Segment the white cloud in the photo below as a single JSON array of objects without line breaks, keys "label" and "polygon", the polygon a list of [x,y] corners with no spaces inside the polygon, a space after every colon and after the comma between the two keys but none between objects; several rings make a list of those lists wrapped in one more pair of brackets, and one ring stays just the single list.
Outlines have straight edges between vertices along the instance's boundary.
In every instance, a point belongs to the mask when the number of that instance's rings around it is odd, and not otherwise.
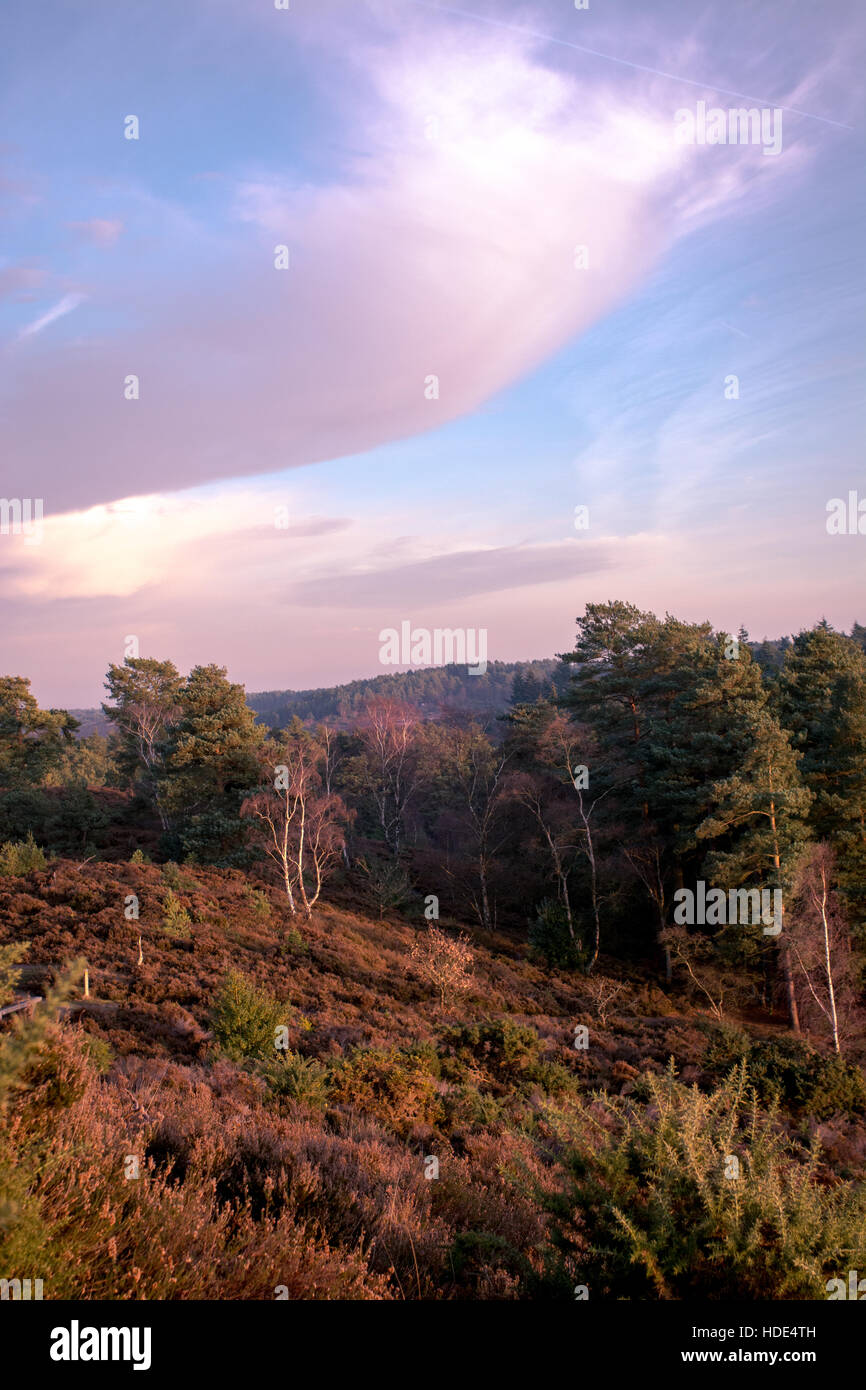
[{"label": "white cloud", "polygon": [[19,337],[24,338],[35,336],[40,333],[52,323],[68,314],[78,307],[85,299],[84,294],[70,293],[62,297],[56,304],[35,320],[20,330]]}]

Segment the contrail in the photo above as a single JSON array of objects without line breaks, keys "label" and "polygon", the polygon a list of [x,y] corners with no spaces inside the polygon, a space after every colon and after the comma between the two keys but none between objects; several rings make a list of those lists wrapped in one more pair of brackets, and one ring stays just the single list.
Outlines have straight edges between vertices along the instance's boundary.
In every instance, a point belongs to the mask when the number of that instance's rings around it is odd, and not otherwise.
[{"label": "contrail", "polygon": [[[642,72],[705,90],[711,90],[721,95],[733,97],[766,106],[776,106],[773,102],[737,91],[720,88],[711,83],[698,81],[629,61],[623,58],[603,53],[570,41],[461,9],[432,3],[428,0],[406,0],[411,4],[439,13],[454,15],[561,46]],[[839,121],[795,108],[783,106],[778,109],[842,129],[853,131],[854,127]]]},{"label": "contrail", "polygon": [[85,295],[77,293],[66,295],[51,308],[42,315],[21,329],[18,335],[19,339],[36,335],[53,322],[77,308],[84,301]]}]

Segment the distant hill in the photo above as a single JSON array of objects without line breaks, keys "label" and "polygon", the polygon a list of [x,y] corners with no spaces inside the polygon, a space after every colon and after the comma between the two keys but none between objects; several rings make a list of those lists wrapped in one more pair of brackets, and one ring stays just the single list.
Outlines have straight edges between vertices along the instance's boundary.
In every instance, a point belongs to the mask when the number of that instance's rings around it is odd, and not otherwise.
[{"label": "distant hill", "polygon": [[533,701],[540,694],[565,687],[571,672],[566,664],[552,658],[523,662],[489,662],[486,673],[472,676],[465,665],[451,665],[384,674],[334,687],[297,691],[288,690],[249,694],[246,702],[270,727],[285,727],[295,715],[304,720],[352,722],[370,698],[382,697],[402,701],[416,709],[425,718],[436,718],[445,710],[485,714],[502,714],[514,699]]},{"label": "distant hill", "polygon": [[68,713],[78,721],[79,727],[76,731],[76,738],[87,738],[96,733],[106,737],[112,732],[112,724],[103,713],[100,706],[94,709],[69,709]]},{"label": "distant hill", "polygon": [[[296,690],[289,689],[247,694],[247,703],[269,727],[284,728],[296,715],[303,720],[351,724],[367,700],[377,697],[395,699],[413,706],[425,718],[437,718],[444,709],[496,716],[506,711],[514,699],[532,703],[541,693],[548,694],[552,687],[561,692],[568,684],[573,668],[555,657],[514,662],[490,661],[485,675],[470,675],[465,665],[448,665],[379,675],[336,686]],[[749,642],[755,657],[766,672],[780,670],[790,637]],[[81,723],[76,735],[82,739],[96,733],[107,736],[112,726],[100,709],[70,709],[70,713]],[[866,652],[866,628],[855,622],[850,635]]]},{"label": "distant hill", "polygon": [[[518,662],[489,661],[485,675],[470,675],[465,665],[450,665],[380,675],[332,687],[247,693],[247,703],[269,727],[284,728],[295,715],[304,720],[352,724],[368,699],[382,696],[412,705],[425,718],[436,718],[446,709],[494,716],[507,710],[513,699],[530,702],[554,688],[561,690],[569,682],[570,668],[556,657]],[[95,733],[107,736],[113,727],[100,708],[80,709],[68,710],[80,723],[75,735],[83,739]]]}]

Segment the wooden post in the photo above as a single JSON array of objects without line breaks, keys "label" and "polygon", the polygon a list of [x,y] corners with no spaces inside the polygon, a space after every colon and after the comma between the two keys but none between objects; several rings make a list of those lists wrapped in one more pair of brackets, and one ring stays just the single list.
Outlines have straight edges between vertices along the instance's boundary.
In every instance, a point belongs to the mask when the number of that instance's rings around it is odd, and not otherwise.
[{"label": "wooden post", "polygon": [[137,964],[140,968],[143,964],[142,937],[139,933],[138,940],[138,957]]},{"label": "wooden post", "polygon": [[89,973],[88,969],[84,969],[84,997],[85,999],[89,998]]}]

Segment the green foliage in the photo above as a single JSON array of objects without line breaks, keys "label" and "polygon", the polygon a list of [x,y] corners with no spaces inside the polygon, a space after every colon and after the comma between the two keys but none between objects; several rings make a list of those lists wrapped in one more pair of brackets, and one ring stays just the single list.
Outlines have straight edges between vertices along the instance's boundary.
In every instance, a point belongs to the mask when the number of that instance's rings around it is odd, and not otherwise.
[{"label": "green foliage", "polygon": [[458,1080],[483,1073],[490,1079],[490,1088],[494,1094],[505,1094],[516,1087],[538,1085],[544,1090],[559,1090],[571,1080],[565,1069],[544,1061],[541,1054],[541,1043],[537,1033],[530,1027],[505,1020],[451,1026],[442,1031],[441,1049],[444,1055],[443,1074]]},{"label": "green foliage", "polygon": [[211,1018],[215,1037],[222,1050],[232,1059],[239,1062],[253,1059],[274,1061],[275,1055],[276,1028],[287,1023],[287,1007],[273,996],[258,987],[239,971],[233,969],[226,977],[214,1002]]},{"label": "green foliage", "polygon": [[64,743],[58,758],[43,776],[42,785],[53,787],[112,787],[124,784],[124,779],[117,761],[120,743],[115,734],[109,740],[97,732],[83,738],[79,737]]},{"label": "green foliage", "polygon": [[826,1057],[804,1042],[791,1038],[784,1038],[771,1042],[753,1041],[741,1029],[721,1029],[713,1038],[704,1053],[703,1065],[710,1074],[719,1077],[740,1061],[747,1065],[750,1082],[762,1103],[777,1104],[795,1113],[825,1120],[836,1113],[854,1115],[866,1112],[866,1078],[858,1067],[835,1055]]},{"label": "green foliage", "polygon": [[839,884],[849,903],[856,932],[866,932],[866,841],[863,830],[866,819],[866,656],[861,643],[834,631],[825,621],[798,635],[786,654],[778,695],[780,715],[802,757],[802,775],[814,794],[809,823],[816,839],[830,843],[837,855]]},{"label": "green foliage", "polygon": [[451,1088],[445,1098],[445,1105],[448,1129],[467,1126],[473,1129],[494,1131],[502,1125],[505,1111],[502,1102],[489,1093],[470,1083]]},{"label": "green foliage", "polygon": [[[647,1100],[599,1095],[572,1116],[555,1115],[551,1122],[560,1142],[570,1144],[573,1185],[565,1204],[579,1210],[587,1243],[581,1277],[597,1297],[689,1299],[749,1299],[822,1298],[827,1276],[866,1262],[866,1190],[855,1184],[841,1181],[829,1187],[819,1180],[819,1148],[804,1152],[784,1136],[773,1109],[762,1111],[743,1063],[710,1096],[678,1083],[672,1068],[665,1075],[644,1074],[642,1092]],[[739,1176],[731,1177],[733,1158],[739,1164]]]},{"label": "green foliage", "polygon": [[582,967],[583,953],[578,941],[571,934],[564,905],[558,900],[546,899],[539,905],[535,920],[530,924],[528,938],[532,956],[544,960],[550,968],[573,970]]},{"label": "green foliage", "polygon": [[559,672],[560,662],[548,657],[531,663],[488,662],[486,673],[468,676],[466,666],[452,664],[357,680],[341,686],[300,691],[273,691],[249,696],[251,707],[273,728],[284,728],[296,717],[306,720],[345,719],[360,713],[370,699],[379,697],[398,701],[426,711],[444,706],[456,710],[474,710],[479,713],[504,712],[508,707],[517,674],[528,675],[541,688],[547,688]]},{"label": "green foliage", "polygon": [[22,876],[34,871],[39,872],[45,870],[47,863],[44,852],[37,845],[30,831],[25,840],[16,842],[7,841],[0,846],[0,877],[13,877]]},{"label": "green foliage", "polygon": [[248,888],[247,893],[251,908],[255,915],[265,920],[269,920],[272,916],[272,907],[269,898],[262,890],[258,889]]},{"label": "green foliage", "polygon": [[21,677],[0,677],[0,787],[11,789],[38,785],[46,775],[60,760],[64,750],[72,741],[77,722],[64,710],[42,711],[30,690],[30,680]]},{"label": "green foliage", "polygon": [[[22,1083],[27,1069],[36,1062],[43,1048],[50,1047],[58,1032],[57,1013],[59,1007],[79,985],[83,975],[84,963],[79,960],[70,965],[53,989],[49,991],[40,1007],[31,1013],[19,1017],[11,1031],[0,1033],[0,1120],[12,1094]],[[0,975],[0,987],[9,988],[11,983],[9,973]],[[3,1198],[0,1190],[0,1214],[3,1209]]]},{"label": "green foliage", "polygon": [[245,832],[238,812],[244,796],[258,785],[257,751],[265,733],[256,725],[253,713],[246,704],[243,686],[228,681],[225,668],[211,665],[194,667],[178,694],[178,716],[166,737],[164,770],[159,789],[160,800],[166,811],[180,823],[180,839],[184,854],[194,855],[198,863],[242,864]]},{"label": "green foliage", "polygon": [[292,925],[285,933],[283,940],[283,949],[289,955],[295,955],[302,956],[308,954],[309,948],[298,928]]},{"label": "green foliage", "polygon": [[110,816],[88,789],[79,783],[71,786],[49,792],[40,788],[23,788],[6,793],[0,801],[0,836],[5,839],[22,839],[29,831],[47,848],[56,854],[70,856],[93,853],[110,823]]},{"label": "green foliage", "polygon": [[314,1058],[306,1057],[297,1052],[287,1050],[278,1053],[274,1058],[262,1064],[261,1071],[272,1093],[277,1096],[286,1098],[313,1109],[325,1108],[329,1098],[330,1084],[328,1067]]},{"label": "green foliage", "polygon": [[97,1034],[87,1034],[82,1040],[82,1050],[98,1074],[104,1074],[109,1070],[114,1059],[114,1051],[109,1042]]},{"label": "green foliage", "polygon": [[148,798],[158,804],[157,784],[164,767],[166,738],[177,717],[182,679],[173,663],[147,658],[127,657],[122,666],[111,664],[104,682],[110,698],[101,708],[117,729],[119,745],[117,760],[119,771],[132,784],[137,784]]},{"label": "green foliage", "polygon": [[169,888],[181,892],[197,892],[201,886],[194,876],[184,872],[175,861],[168,861],[162,868],[162,878]]},{"label": "green foliage", "polygon": [[190,939],[192,923],[189,913],[172,889],[169,889],[163,901],[163,910],[161,924],[163,931],[167,934],[178,939]]},{"label": "green foliage", "polygon": [[379,855],[368,858],[358,857],[355,862],[356,867],[363,875],[369,884],[381,920],[387,910],[399,910],[407,904],[413,895],[410,877],[404,864],[393,858],[383,858]]},{"label": "green foliage", "polygon": [[443,1108],[429,1054],[416,1050],[386,1049],[356,1049],[334,1072],[332,1098],[337,1103],[353,1106],[366,1115],[372,1115],[398,1134],[405,1136],[411,1133],[417,1125],[435,1125],[443,1117]]},{"label": "green foliage", "polygon": [[130,863],[138,865],[148,864],[152,862],[151,857],[139,848],[137,848],[130,857]]},{"label": "green foliage", "polygon": [[15,942],[0,946],[0,1008],[12,1001],[15,995],[18,983],[19,973],[16,968],[23,960],[29,946],[30,942]]}]

